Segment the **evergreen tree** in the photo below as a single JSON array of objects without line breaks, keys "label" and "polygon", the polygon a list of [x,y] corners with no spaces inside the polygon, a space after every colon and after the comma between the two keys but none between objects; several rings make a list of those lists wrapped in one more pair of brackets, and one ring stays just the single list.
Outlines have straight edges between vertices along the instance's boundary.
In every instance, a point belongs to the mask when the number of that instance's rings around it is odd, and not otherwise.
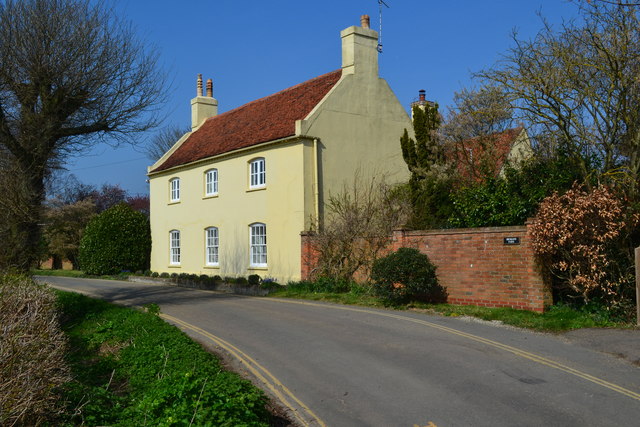
[{"label": "evergreen tree", "polygon": [[411,174],[409,189],[413,211],[409,226],[416,229],[439,228],[445,225],[451,209],[451,204],[449,199],[450,183],[450,177],[446,170],[445,164],[444,151],[437,138],[436,132],[441,124],[441,117],[438,111],[438,103],[427,103],[413,107],[413,127],[415,139],[409,137],[407,128],[400,139],[403,157]]}]

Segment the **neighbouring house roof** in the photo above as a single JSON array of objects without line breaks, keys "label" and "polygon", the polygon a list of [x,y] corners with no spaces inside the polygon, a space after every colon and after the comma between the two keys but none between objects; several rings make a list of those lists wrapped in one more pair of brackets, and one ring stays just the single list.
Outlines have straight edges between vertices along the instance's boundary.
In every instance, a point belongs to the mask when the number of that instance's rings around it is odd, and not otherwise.
[{"label": "neighbouring house roof", "polygon": [[295,121],[304,119],[338,81],[341,76],[341,70],[336,70],[260,99],[251,102],[222,114],[209,118],[194,132],[161,164],[150,172],[157,172],[239,149],[295,135]]},{"label": "neighbouring house roof", "polygon": [[514,147],[515,143],[524,131],[524,127],[520,126],[505,131],[463,141],[450,155],[456,162],[456,166],[458,171],[462,177],[476,181],[482,180],[478,174],[482,161],[488,161],[492,163],[492,169],[498,174],[502,171]]}]

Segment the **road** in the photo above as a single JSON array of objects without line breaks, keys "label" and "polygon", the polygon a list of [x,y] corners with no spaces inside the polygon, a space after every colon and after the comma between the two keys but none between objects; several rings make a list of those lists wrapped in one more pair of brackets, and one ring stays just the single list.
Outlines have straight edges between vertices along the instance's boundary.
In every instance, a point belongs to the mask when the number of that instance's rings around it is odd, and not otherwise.
[{"label": "road", "polygon": [[207,346],[235,361],[235,367],[250,376],[254,382],[280,401],[300,425],[353,426],[636,426],[640,426],[640,368],[623,360],[578,346],[553,335],[534,333],[466,319],[283,299],[248,297],[159,285],[88,279],[40,277],[56,288],[77,291],[126,305],[159,304],[163,317]]}]

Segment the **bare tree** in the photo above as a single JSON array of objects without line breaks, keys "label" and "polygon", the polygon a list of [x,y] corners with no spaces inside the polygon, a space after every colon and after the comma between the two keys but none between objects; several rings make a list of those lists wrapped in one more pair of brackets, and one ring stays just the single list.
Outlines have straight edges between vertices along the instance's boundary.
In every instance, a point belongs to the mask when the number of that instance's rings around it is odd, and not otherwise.
[{"label": "bare tree", "polygon": [[161,158],[182,136],[191,130],[190,128],[177,126],[178,125],[170,125],[160,130],[151,140],[146,147],[147,157],[154,162]]},{"label": "bare tree", "polygon": [[390,242],[392,231],[404,225],[409,219],[411,207],[408,195],[404,197],[388,184],[384,176],[376,176],[366,179],[356,172],[353,182],[344,185],[342,191],[329,196],[325,209],[325,217],[311,241],[312,252],[318,257],[311,273],[317,277],[329,277],[352,281],[357,272],[368,278],[373,263]]},{"label": "bare tree", "polygon": [[585,176],[594,170],[605,176],[623,176],[631,194],[637,194],[637,182],[640,175],[640,41],[640,21],[637,8],[595,2],[580,6],[581,20],[564,22],[558,32],[545,21],[543,29],[532,40],[521,40],[514,34],[515,46],[491,69],[480,72],[479,76],[502,87],[517,110],[519,117],[530,124],[529,128],[537,139],[538,146],[551,154],[560,151],[580,164]]},{"label": "bare tree", "polygon": [[496,144],[502,133],[513,126],[513,109],[508,96],[499,86],[489,85],[476,89],[464,89],[454,94],[454,105],[448,109],[448,113],[444,122],[439,131],[442,140],[448,154],[448,160],[462,164],[456,166],[459,172],[462,168],[466,173],[458,178],[477,181],[487,177],[495,177],[501,164],[496,157],[501,154],[496,149]]},{"label": "bare tree", "polygon": [[40,239],[39,223],[47,176],[71,154],[77,153],[108,136],[115,143],[122,141],[133,142],[133,134],[155,125],[155,114],[161,98],[164,78],[158,71],[156,53],[137,38],[129,24],[117,18],[103,3],[86,0],[7,0],[0,5],[0,146],[13,156],[17,173],[23,183],[26,197],[24,207],[26,215],[20,220],[14,219],[18,232],[24,235],[27,258],[17,267],[26,268],[33,262]]}]

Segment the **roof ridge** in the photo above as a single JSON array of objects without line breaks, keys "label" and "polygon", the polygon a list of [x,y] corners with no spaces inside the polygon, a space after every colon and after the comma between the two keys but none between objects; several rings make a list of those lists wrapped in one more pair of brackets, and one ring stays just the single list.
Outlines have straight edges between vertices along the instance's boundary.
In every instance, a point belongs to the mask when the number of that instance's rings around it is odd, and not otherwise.
[{"label": "roof ridge", "polygon": [[254,104],[268,100],[268,99],[298,88],[299,87],[327,77],[328,76],[343,71],[339,69],[331,71],[304,81],[295,85],[270,94],[260,98],[253,100],[229,110],[212,117],[207,118],[204,122],[209,121],[236,111],[246,107],[250,107]]}]

